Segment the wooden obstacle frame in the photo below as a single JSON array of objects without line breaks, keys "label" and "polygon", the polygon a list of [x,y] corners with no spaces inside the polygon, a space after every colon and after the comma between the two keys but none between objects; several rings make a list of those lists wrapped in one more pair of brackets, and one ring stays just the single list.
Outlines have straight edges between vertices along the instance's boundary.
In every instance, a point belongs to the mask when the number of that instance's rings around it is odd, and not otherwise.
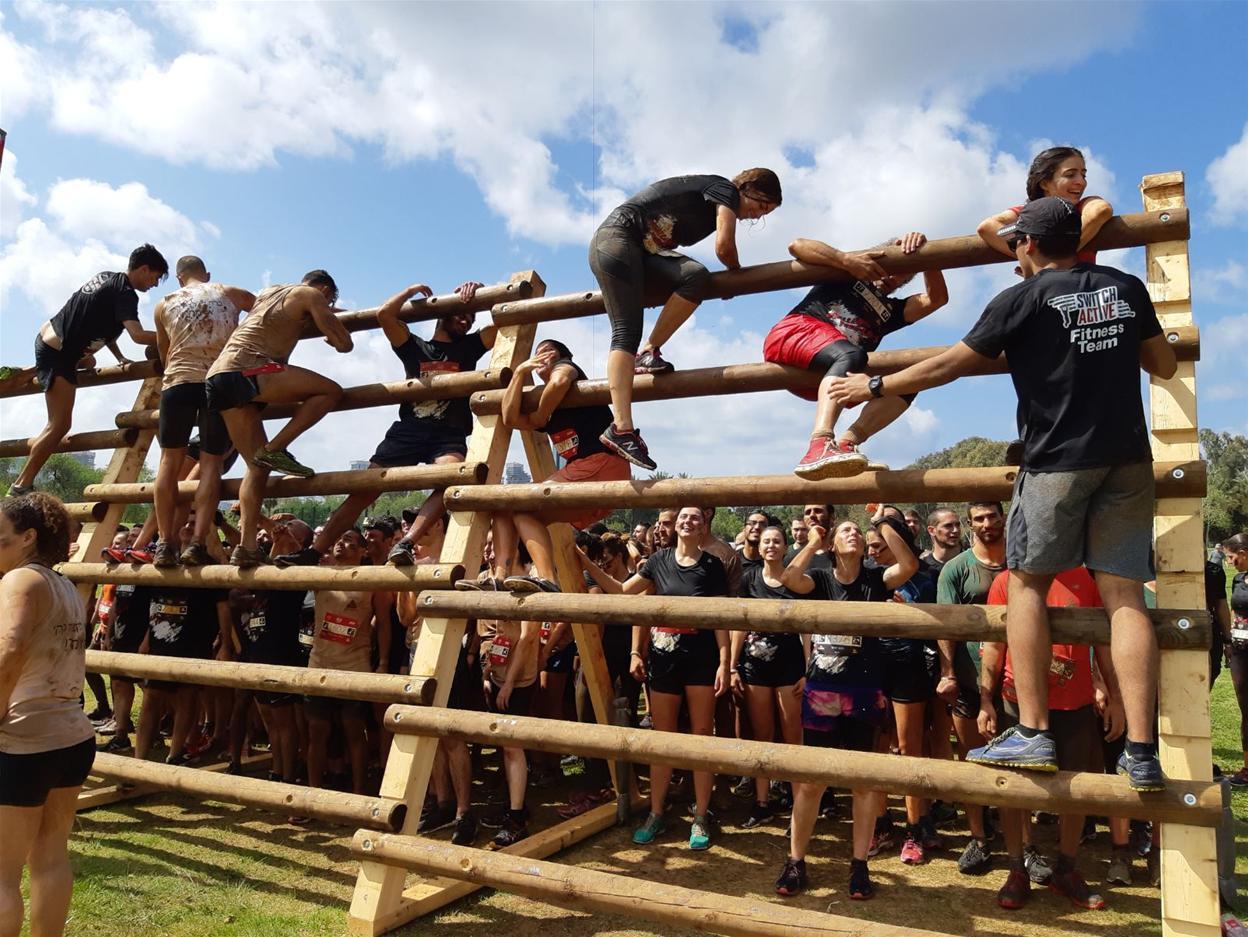
[{"label": "wooden obstacle frame", "polygon": [[[463,465],[326,473],[310,479],[273,479],[272,496],[445,487],[451,518],[439,564],[411,569],[337,568],[154,570],[67,562],[60,569],[87,594],[99,582],[163,583],[180,587],[341,588],[419,591],[424,621],[407,678],[89,652],[88,669],[122,676],[179,679],[205,685],[329,695],[394,703],[385,716],[394,739],[378,797],[368,798],[159,765],[110,756],[97,761],[98,773],[155,787],[360,825],[353,847],[361,865],[347,924],[352,934],[382,934],[487,885],[574,909],[611,911],[665,924],[729,934],[928,934],[751,899],[648,883],[642,892],[631,878],[540,861],[617,823],[614,804],[538,832],[499,854],[456,847],[415,836],[439,737],[745,774],[762,773],[852,787],[869,783],[897,792],[1027,807],[1157,819],[1165,824],[1161,853],[1162,934],[1211,937],[1219,933],[1214,831],[1221,797],[1212,783],[1208,672],[1209,619],[1204,610],[1202,501],[1206,478],[1197,443],[1195,371],[1200,339],[1191,314],[1183,175],[1177,172],[1144,177],[1144,213],[1112,218],[1092,245],[1098,249],[1146,246],[1148,286],[1168,340],[1181,360],[1174,379],[1151,379],[1150,403],[1157,488],[1155,523],[1158,601],[1160,753],[1170,784],[1164,796],[1136,795],[1120,777],[1061,773],[1051,777],[891,755],[826,753],[795,746],[639,731],[611,726],[612,692],[597,625],[620,620],[620,596],[586,596],[568,526],[551,527],[563,593],[518,597],[445,591],[468,569],[477,569],[491,510],[540,510],[544,507],[718,505],[1008,498],[1016,470],[1009,467],[873,473],[816,484],[792,476],[499,486],[511,434],[499,417],[502,393],[515,367],[531,355],[538,324],[604,312],[598,292],[545,297],[545,284],[532,270],[478,291],[471,303],[447,295],[408,303],[401,316],[407,322],[430,320],[456,309],[489,310],[500,331],[487,368],[477,372],[347,388],[339,411],[445,397],[469,397],[476,419]],[[598,726],[445,709],[467,618],[571,619]],[[1003,637],[1003,608],[965,606],[916,606],[646,597],[628,600],[628,621],[677,620],[714,628],[876,634],[987,640]],[[156,428],[160,365],[150,361],[80,373],[80,387],[141,380],[133,408],[117,415],[115,429],[69,436],[60,451],[116,445],[104,477],[70,511],[83,524],[78,557],[89,560],[111,541],[126,504],[152,502],[152,485],[137,483]],[[811,385],[818,377],[770,364],[745,364],[636,379],[637,401],[777,390]],[[712,299],[783,289],[845,278],[839,271],[786,262],[712,274]],[[1008,262],[973,236],[932,241],[911,256],[887,250],[879,263],[892,273]],[[1054,610],[1054,638],[1095,642],[1108,635],[1103,612]],[[533,479],[547,478],[556,466],[545,434],[520,431]],[[924,348],[872,353],[867,370],[885,375],[940,351]],[[569,392],[564,407],[605,403],[605,381],[582,381]],[[351,331],[377,327],[376,309],[339,315]],[[0,440],[0,455],[22,455],[28,440]],[[192,498],[196,483],[183,482],[178,497]],[[0,397],[36,392],[27,386],[3,391]],[[536,388],[524,395],[526,409],[536,406]],[[271,407],[265,418],[288,416],[288,409]],[[1005,362],[995,362],[982,373],[1002,373]],[[428,877],[409,884],[408,869]]]}]

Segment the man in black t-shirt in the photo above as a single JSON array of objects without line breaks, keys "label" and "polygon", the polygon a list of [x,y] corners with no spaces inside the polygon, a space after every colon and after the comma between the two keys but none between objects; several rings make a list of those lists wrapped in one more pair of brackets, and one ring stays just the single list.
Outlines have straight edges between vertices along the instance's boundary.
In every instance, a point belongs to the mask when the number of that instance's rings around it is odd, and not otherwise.
[{"label": "man in black t-shirt", "polygon": [[1051,664],[1051,642],[1045,600],[1055,574],[1082,564],[1093,570],[1109,618],[1114,624],[1113,653],[1128,722],[1126,750],[1118,765],[1135,790],[1158,790],[1164,786],[1153,735],[1158,656],[1155,634],[1145,609],[1142,584],[1151,578],[1153,472],[1137,369],[1169,380],[1178,367],[1145,287],[1137,278],[1112,268],[1076,261],[1081,222],[1077,209],[1061,198],[1045,197],[1025,205],[1016,224],[1001,230],[1018,258],[1025,280],[997,295],[965,339],[935,357],[883,378],[854,375],[834,381],[830,393],[842,406],[877,397],[916,392],[980,370],[1005,352],[1018,396],[1028,404],[1024,465],[1018,476],[1007,526],[1007,565],[1010,571],[1007,630],[1020,709],[1020,726],[967,756],[969,761],[1050,771],[1057,770],[1055,743],[1048,731],[1048,675]]},{"label": "man in black t-shirt", "polygon": [[[925,271],[925,291],[903,299],[891,296],[911,277],[886,273],[876,262],[882,251],[848,254],[817,240],[797,239],[790,246],[790,254],[805,264],[843,269],[856,280],[818,284],[769,333],[764,342],[765,361],[825,373],[817,392],[793,388],[792,393],[817,402],[816,415],[807,451],[793,471],[800,477],[812,480],[852,476],[868,468],[868,461],[856,447],[899,417],[914,399],[914,395],[869,403],[855,423],[837,437],[834,429],[842,407],[827,395],[829,382],[839,376],[865,370],[868,352],[874,351],[885,336],[927,316],[948,302],[948,292],[940,270]],[[918,251],[927,240],[924,234],[912,232],[892,243],[908,254]]]},{"label": "man in black t-shirt", "polygon": [[762,532],[768,526],[769,520],[767,515],[761,511],[753,511],[747,517],[744,529],[744,543],[740,552],[742,577],[749,569],[761,567],[764,563],[760,550],[760,543]]},{"label": "man in black t-shirt", "polygon": [[[475,370],[478,360],[493,346],[497,330],[492,324],[470,333],[476,312],[459,309],[441,315],[431,340],[414,335],[402,317],[403,309],[415,295],[432,296],[432,290],[425,284],[416,284],[391,297],[378,309],[377,320],[409,379]],[[370,460],[369,468],[377,468],[463,462],[472,421],[467,397],[444,400],[427,400],[401,403],[398,420],[393,423]],[[309,549],[273,558],[277,566],[315,565],[381,493],[377,490],[351,493],[326,521]],[[425,501],[403,538],[393,546],[389,561],[400,566],[414,563],[414,547],[444,510],[442,492],[437,490]],[[462,303],[468,305],[481,284],[470,280],[455,289]]]},{"label": "man in black t-shirt", "polygon": [[146,292],[164,279],[168,271],[167,261],[151,244],[145,244],[132,251],[126,273],[100,272],[76,290],[54,318],[43,324],[35,342],[35,365],[37,378],[45,393],[48,421],[44,429],[32,440],[29,457],[8,491],[9,496],[17,496],[32,491],[37,474],[71,428],[77,385],[77,369],[94,367],[94,353],[106,345],[121,364],[128,361],[115,344],[124,329],[137,344],[152,346],[156,345],[156,333],[142,328],[138,316],[138,292]]}]

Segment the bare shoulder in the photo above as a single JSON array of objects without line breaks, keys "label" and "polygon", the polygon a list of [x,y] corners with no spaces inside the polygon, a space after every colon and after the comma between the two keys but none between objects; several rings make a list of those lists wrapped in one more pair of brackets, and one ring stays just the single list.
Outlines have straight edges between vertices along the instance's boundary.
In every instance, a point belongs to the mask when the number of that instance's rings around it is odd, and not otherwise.
[{"label": "bare shoulder", "polygon": [[33,569],[25,566],[11,571],[0,578],[0,594],[11,595],[28,594],[32,592],[42,592],[47,590],[47,586],[43,576]]},{"label": "bare shoulder", "polygon": [[[0,581],[0,620],[7,625],[13,625],[16,632],[39,618],[40,610],[51,599],[48,586],[43,577],[33,569],[22,567],[6,573]],[[8,631],[7,627],[2,630]]]}]

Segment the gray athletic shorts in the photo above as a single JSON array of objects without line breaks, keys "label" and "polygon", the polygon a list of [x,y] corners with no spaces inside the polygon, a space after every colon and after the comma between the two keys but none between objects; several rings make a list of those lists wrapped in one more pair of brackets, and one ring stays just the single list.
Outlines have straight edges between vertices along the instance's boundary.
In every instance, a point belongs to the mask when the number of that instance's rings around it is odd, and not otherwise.
[{"label": "gray athletic shorts", "polygon": [[1145,461],[1116,466],[1045,473],[1019,471],[1007,524],[1007,568],[1039,574],[1054,574],[1085,564],[1091,571],[1100,571],[1142,582],[1153,579],[1151,556],[1154,501],[1154,476],[1151,462]]}]

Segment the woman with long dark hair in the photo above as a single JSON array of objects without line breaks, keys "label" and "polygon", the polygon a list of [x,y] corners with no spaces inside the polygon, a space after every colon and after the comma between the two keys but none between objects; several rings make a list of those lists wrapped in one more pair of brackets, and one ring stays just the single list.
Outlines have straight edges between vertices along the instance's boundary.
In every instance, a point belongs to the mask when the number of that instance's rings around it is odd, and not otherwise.
[{"label": "woman with long dark hair", "polygon": [[1231,629],[1224,651],[1230,670],[1241,715],[1241,744],[1244,760],[1243,767],[1228,778],[1231,786],[1239,789],[1248,788],[1248,533],[1239,533],[1228,539],[1222,546],[1227,558],[1233,565],[1236,572],[1232,582],[1231,603]]},{"label": "woman with long dark hair", "polygon": [[72,894],[73,877],[66,844],[75,818],[78,795],[95,758],[94,731],[80,703],[85,672],[86,624],[85,604],[73,585],[52,568],[68,556],[70,522],[62,503],[48,494],[34,493],[0,500],[0,666],[0,853],[0,933],[17,935],[24,917],[21,884],[23,867],[30,869],[31,934],[56,936],[63,932]]},{"label": "woman with long dark hair", "polygon": [[[660,374],[672,371],[673,366],[661,357],[661,347],[696,309],[705,295],[709,274],[704,265],[677,252],[673,248],[695,244],[714,232],[716,255],[728,270],[740,267],[735,241],[737,221],[761,218],[781,205],[782,193],[777,175],[769,169],[756,168],[743,171],[730,180],[719,175],[689,175],[665,179],[646,187],[611,212],[596,231],[589,247],[589,265],[598,281],[612,329],[607,371],[612,403],[613,421],[602,434],[603,445],[634,464],[649,470],[657,468],[632,420],[631,405],[634,373]],[[661,290],[667,299],[647,342],[642,346],[643,316],[647,294]]]}]

